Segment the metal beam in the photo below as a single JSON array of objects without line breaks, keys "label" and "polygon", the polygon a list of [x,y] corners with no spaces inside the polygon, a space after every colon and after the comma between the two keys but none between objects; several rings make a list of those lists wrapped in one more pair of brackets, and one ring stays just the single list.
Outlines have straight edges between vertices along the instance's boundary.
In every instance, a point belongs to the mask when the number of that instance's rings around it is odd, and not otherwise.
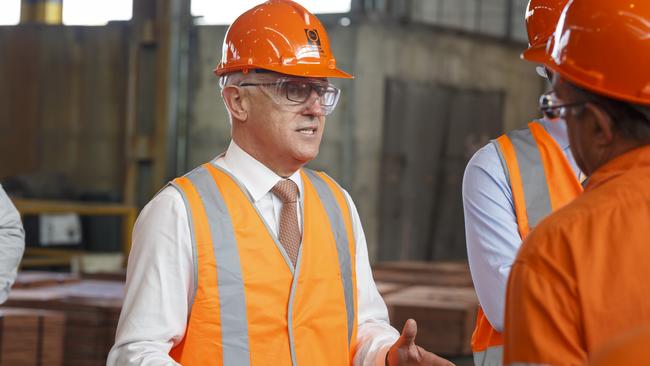
[{"label": "metal beam", "polygon": [[177,175],[184,168],[184,161],[179,162],[179,153],[178,128],[187,123],[188,95],[189,42],[191,22],[190,0],[139,0],[134,2],[130,56],[127,126],[127,171],[125,185],[125,202],[141,206],[147,202],[167,181]]}]

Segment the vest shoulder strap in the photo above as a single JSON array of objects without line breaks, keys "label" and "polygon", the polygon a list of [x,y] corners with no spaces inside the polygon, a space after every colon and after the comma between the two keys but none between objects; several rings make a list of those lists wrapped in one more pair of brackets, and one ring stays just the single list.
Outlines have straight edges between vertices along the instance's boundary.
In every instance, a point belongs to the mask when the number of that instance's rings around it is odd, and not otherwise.
[{"label": "vest shoulder strap", "polygon": [[530,128],[531,124],[540,123],[535,121],[526,127],[512,131],[492,141],[497,151],[513,194],[513,199],[519,227],[520,235],[524,238],[532,228],[538,224],[542,219],[552,212],[551,199],[543,160],[538,143]]}]

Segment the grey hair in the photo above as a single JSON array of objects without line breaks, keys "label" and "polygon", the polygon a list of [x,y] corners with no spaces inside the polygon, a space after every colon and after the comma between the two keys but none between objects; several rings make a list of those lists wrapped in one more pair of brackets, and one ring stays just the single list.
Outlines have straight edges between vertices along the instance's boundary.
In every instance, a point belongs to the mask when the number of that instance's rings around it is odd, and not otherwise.
[{"label": "grey hair", "polygon": [[254,70],[250,70],[246,73],[240,71],[229,73],[224,75],[219,78],[219,85],[222,90],[227,86],[232,85],[237,85],[245,81],[256,80],[258,79],[257,75],[282,75],[272,72],[267,72],[261,73]]},{"label": "grey hair", "polygon": [[[242,82],[245,76],[242,72],[233,72],[235,73],[230,73],[223,75],[219,78],[219,86],[221,90],[221,98],[224,99],[223,94],[223,91],[226,86],[232,85],[236,85]],[[224,104],[228,113],[228,120],[231,126],[233,126],[232,115],[226,104],[224,100]]]},{"label": "grey hair", "polygon": [[235,72],[226,74],[220,77],[219,80],[219,85],[222,90],[227,86],[230,85],[235,85],[241,83],[244,79],[246,75],[243,72],[239,71],[240,72]]},{"label": "grey hair", "polygon": [[[238,85],[246,81],[257,78],[255,71],[252,70],[247,73],[240,71],[229,73],[224,75],[219,78],[219,84],[221,91],[221,96],[223,100],[223,91],[225,87],[233,85]],[[232,127],[233,124],[232,119],[232,115],[226,105],[226,109],[228,110],[229,121]]]}]

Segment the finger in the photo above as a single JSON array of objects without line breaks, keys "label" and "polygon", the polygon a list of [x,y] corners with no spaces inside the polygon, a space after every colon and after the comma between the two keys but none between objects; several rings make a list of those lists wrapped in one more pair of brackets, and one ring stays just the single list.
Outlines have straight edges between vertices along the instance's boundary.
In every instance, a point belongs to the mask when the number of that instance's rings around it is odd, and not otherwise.
[{"label": "finger", "polygon": [[408,319],[404,325],[402,333],[400,337],[400,346],[409,346],[414,345],[417,332],[417,326],[416,321],[412,319]]}]

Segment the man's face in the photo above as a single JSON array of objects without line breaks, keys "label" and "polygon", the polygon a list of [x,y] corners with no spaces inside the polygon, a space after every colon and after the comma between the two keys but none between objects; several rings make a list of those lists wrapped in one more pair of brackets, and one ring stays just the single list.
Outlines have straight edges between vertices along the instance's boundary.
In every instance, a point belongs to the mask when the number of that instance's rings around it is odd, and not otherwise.
[{"label": "man's face", "polygon": [[[303,102],[298,102],[287,99],[287,85],[279,87],[274,84],[282,76],[272,73],[257,75],[254,80],[247,81],[241,85],[249,84],[247,90],[251,101],[247,123],[248,134],[254,142],[259,154],[264,154],[264,160],[270,161],[274,165],[298,164],[303,165],[317,156],[325,124],[325,111],[315,90],[311,90],[307,99]],[[296,78],[308,82],[327,82],[323,79]],[[253,84],[271,84],[269,85],[251,85]]]},{"label": "man's face", "polygon": [[601,125],[596,119],[603,116],[599,113],[594,113],[596,107],[583,100],[569,83],[557,74],[553,78],[553,89],[561,104],[573,106],[567,107],[564,113],[564,118],[566,122],[569,141],[571,150],[577,164],[584,174],[588,176],[592,174],[597,168],[605,162],[608,151],[607,146],[599,142],[603,140]]}]

